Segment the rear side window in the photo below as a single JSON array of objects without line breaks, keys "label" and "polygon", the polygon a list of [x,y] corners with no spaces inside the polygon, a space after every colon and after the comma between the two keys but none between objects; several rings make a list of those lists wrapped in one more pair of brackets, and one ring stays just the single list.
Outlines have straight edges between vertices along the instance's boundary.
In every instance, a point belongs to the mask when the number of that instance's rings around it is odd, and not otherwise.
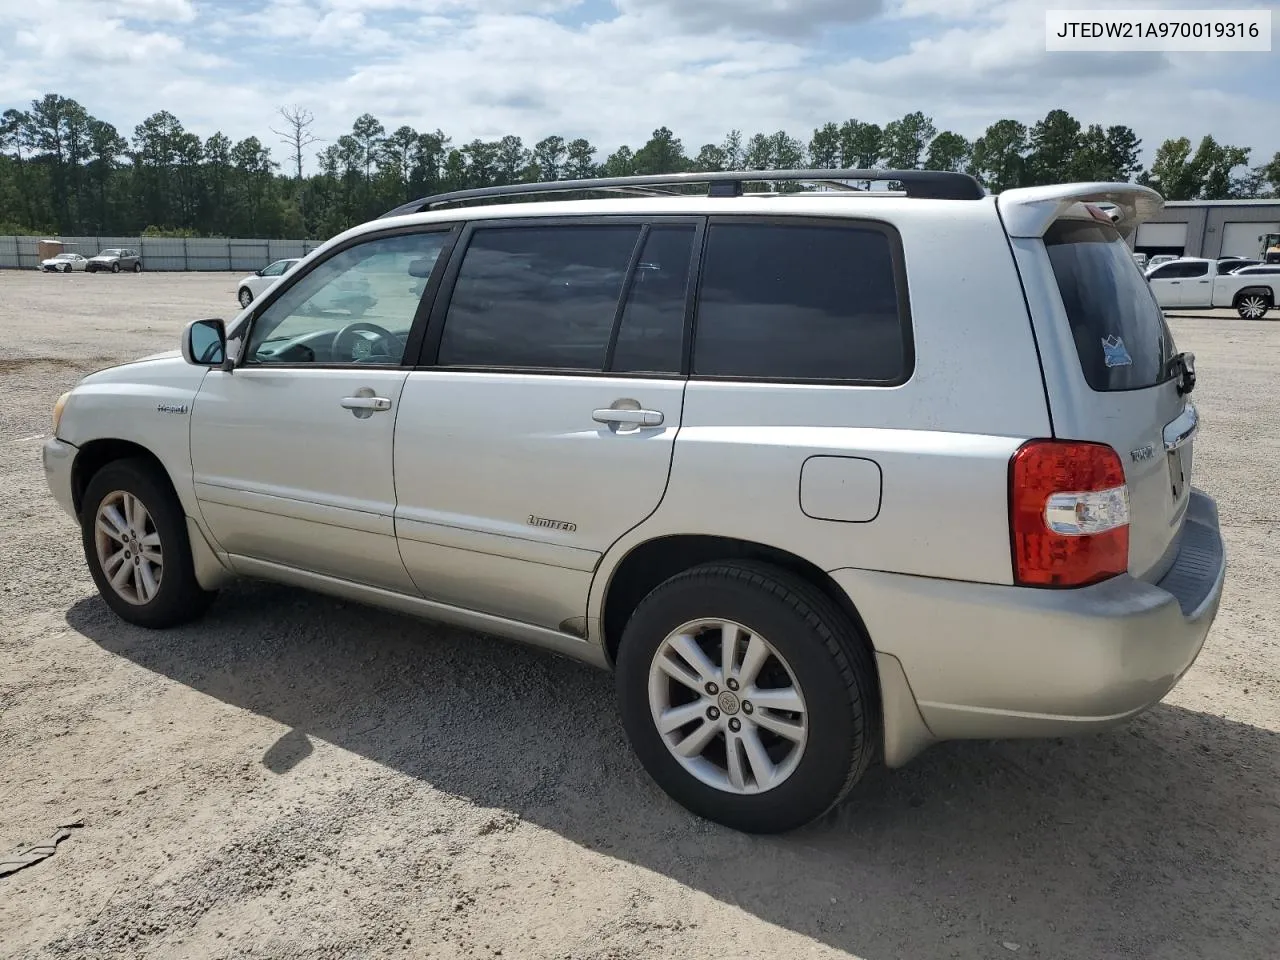
[{"label": "rear side window", "polygon": [[614,372],[647,373],[679,373],[682,364],[686,308],[691,257],[695,232],[693,225],[656,225],[650,229],[632,277],[609,369]]},{"label": "rear side window", "polygon": [[710,225],[698,301],[693,366],[694,375],[734,378],[834,381],[893,384],[907,380],[911,363],[909,325],[900,293],[889,232],[872,225],[749,223],[718,222]]},{"label": "rear side window", "polygon": [[625,278],[640,234],[639,225],[558,226],[477,229],[463,259],[446,316],[438,358],[439,365],[583,370],[602,371]]},{"label": "rear side window", "polygon": [[1071,328],[1081,368],[1090,387],[1100,392],[1148,388],[1168,379],[1168,360],[1176,353],[1171,334],[1149,285],[1135,269],[1124,241],[1114,227],[1099,222],[1060,220],[1049,229],[1044,240]]}]

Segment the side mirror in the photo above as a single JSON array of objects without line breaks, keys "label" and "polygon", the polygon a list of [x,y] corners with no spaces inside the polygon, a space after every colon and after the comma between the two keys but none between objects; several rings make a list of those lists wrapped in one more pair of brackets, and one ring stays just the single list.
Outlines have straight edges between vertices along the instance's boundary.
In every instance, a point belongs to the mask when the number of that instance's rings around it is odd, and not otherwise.
[{"label": "side mirror", "polygon": [[217,318],[191,321],[184,330],[182,338],[182,355],[187,363],[204,366],[221,366],[226,360],[226,336],[224,320]]},{"label": "side mirror", "polygon": [[255,275],[261,277],[263,274],[263,269],[265,268],[260,268],[254,271]]}]

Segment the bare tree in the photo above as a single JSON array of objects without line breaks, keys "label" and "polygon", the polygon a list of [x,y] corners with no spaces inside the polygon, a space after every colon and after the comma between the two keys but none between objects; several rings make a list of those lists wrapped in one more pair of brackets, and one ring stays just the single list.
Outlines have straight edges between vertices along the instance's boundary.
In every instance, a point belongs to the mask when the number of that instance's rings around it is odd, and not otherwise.
[{"label": "bare tree", "polygon": [[310,110],[295,105],[291,107],[280,107],[278,111],[287,123],[287,129],[282,131],[271,128],[291,150],[289,158],[295,166],[297,179],[301,182],[302,174],[303,151],[306,147],[321,140],[310,133],[310,128],[314,121],[314,117]]}]

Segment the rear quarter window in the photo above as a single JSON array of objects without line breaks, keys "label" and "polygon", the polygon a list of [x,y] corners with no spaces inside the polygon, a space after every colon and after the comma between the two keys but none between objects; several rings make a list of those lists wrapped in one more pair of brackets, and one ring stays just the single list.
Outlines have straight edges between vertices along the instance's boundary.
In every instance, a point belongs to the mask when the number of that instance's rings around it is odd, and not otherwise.
[{"label": "rear quarter window", "polygon": [[693,370],[694,376],[783,381],[846,382],[889,386],[907,381],[913,361],[910,327],[897,238],[891,229],[867,222],[743,221],[722,220],[709,226],[695,327]]},{"label": "rear quarter window", "polygon": [[1088,385],[1097,392],[1149,388],[1169,379],[1169,361],[1176,353],[1171,332],[1150,287],[1132,259],[1122,237],[1114,227],[1094,221],[1059,220],[1047,231],[1044,241],[1073,336],[1079,361]]}]

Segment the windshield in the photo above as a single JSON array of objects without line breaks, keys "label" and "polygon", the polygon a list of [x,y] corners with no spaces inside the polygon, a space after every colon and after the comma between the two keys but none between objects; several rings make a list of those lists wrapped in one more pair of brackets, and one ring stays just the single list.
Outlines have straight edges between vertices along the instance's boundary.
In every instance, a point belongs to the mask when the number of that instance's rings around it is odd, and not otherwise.
[{"label": "windshield", "polygon": [[1132,259],[1122,237],[1113,226],[1093,221],[1059,220],[1046,232],[1045,243],[1072,331],[1082,369],[1090,387],[1098,391],[1134,390],[1153,386],[1170,378],[1169,361],[1176,351],[1171,333],[1153,293]]},{"label": "windshield", "polygon": [[101,252],[100,256],[119,256],[122,254],[122,250],[118,249],[108,249]]}]

